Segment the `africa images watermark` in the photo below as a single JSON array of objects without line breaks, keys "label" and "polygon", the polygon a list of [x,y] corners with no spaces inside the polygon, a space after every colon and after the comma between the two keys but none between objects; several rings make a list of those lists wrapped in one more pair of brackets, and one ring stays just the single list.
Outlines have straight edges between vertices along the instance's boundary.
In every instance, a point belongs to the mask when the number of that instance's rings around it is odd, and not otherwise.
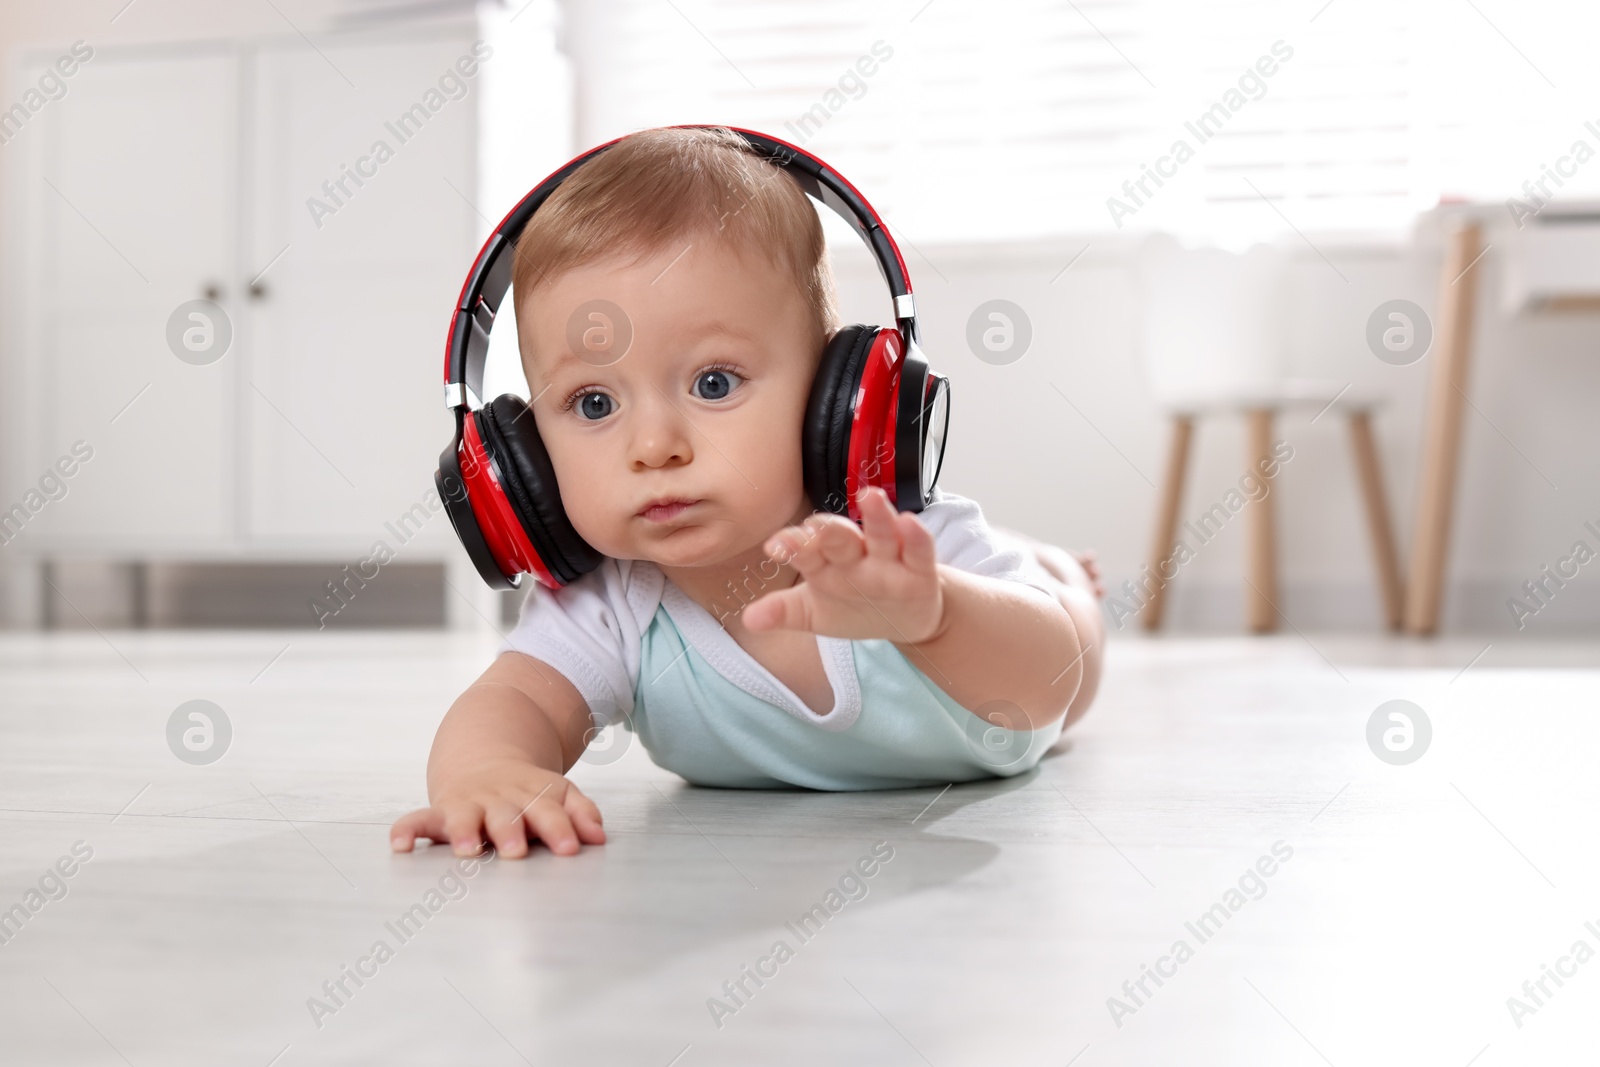
[{"label": "africa images watermark", "polygon": [[1237,80],[1237,87],[1226,90],[1219,102],[1214,103],[1193,120],[1184,121],[1184,127],[1195,140],[1194,146],[1183,136],[1174,140],[1168,153],[1157,158],[1153,168],[1145,164],[1138,178],[1124,181],[1122,188],[1127,200],[1114,196],[1107,198],[1106,205],[1111,219],[1119,230],[1123,227],[1125,218],[1134,215],[1155,194],[1146,184],[1153,181],[1158,190],[1164,183],[1163,179],[1176,176],[1179,167],[1195,157],[1198,147],[1216,136],[1250,101],[1262,99],[1268,92],[1267,80],[1279,71],[1279,63],[1286,63],[1294,54],[1293,48],[1280,39],[1271,44],[1268,54],[1261,55],[1251,67],[1247,67]]},{"label": "africa images watermark", "polygon": [[[353,565],[347,563],[341,568],[342,578],[324,582],[325,596],[308,598],[307,604],[320,630],[325,628],[329,619],[336,616],[347,607],[366,584],[379,576],[382,567],[396,559],[398,548],[390,546],[387,540],[380,538],[373,542],[368,554]],[[413,540],[424,524],[441,511],[444,505],[438,492],[430,487],[421,502],[414,504],[393,522],[385,522],[385,527],[403,547]],[[451,475],[446,475],[446,490],[452,500],[466,499],[465,485]]]},{"label": "africa images watermark", "polygon": [[1374,709],[1366,724],[1365,737],[1369,748],[1378,759],[1392,766],[1405,766],[1418,760],[1429,750],[1433,733],[1432,721],[1423,708],[1413,702],[1403,699],[1394,699],[1385,702]]},{"label": "africa images watermark", "polygon": [[[1526,598],[1507,597],[1507,607],[1519,631],[1525,628],[1529,619],[1539,614],[1569,582],[1577,578],[1581,567],[1597,557],[1596,550],[1586,540],[1580,539],[1574,542],[1567,554],[1558,558],[1553,565],[1544,564],[1538,577],[1525,581],[1522,585],[1522,592]],[[1600,541],[1600,530],[1594,521],[1585,522],[1585,529]]]},{"label": "africa images watermark", "polygon": [[317,1030],[325,1026],[325,1018],[337,1014],[367,982],[377,976],[381,967],[395,957],[399,948],[412,941],[425,925],[449,903],[464,899],[469,893],[468,881],[479,873],[480,865],[493,861],[495,853],[491,848],[480,857],[463,857],[454,861],[437,880],[437,888],[429,888],[420,900],[393,920],[384,923],[385,930],[394,937],[394,945],[386,938],[379,938],[352,965],[342,965],[336,977],[325,980],[321,988],[322,996],[307,997],[306,1006]]},{"label": "africa images watermark", "polygon": [[219,705],[205,699],[193,699],[180,704],[169,716],[164,732],[169,749],[179,760],[192,766],[206,766],[222,758],[229,749],[233,736],[232,720]]},{"label": "africa images watermark", "polygon": [[88,63],[94,57],[94,49],[82,40],[77,40],[71,47],[69,52],[60,56],[37,78],[37,86],[26,90],[19,101],[0,113],[0,145],[9,144],[21,131],[30,120],[48,104],[64,98],[68,92],[67,79],[72,77],[82,65]]},{"label": "africa images watermark", "polygon": [[[1540,976],[1536,979],[1525,980],[1521,988],[1522,998],[1514,995],[1507,998],[1506,1007],[1517,1029],[1523,1028],[1525,1016],[1536,1014],[1554,994],[1548,984],[1553,982],[1558,992],[1565,984],[1562,978],[1574,978],[1579,966],[1594,958],[1596,951],[1585,939],[1579,938],[1572,944],[1568,953],[1557,958],[1553,969],[1544,963],[1540,964]],[[1593,921],[1585,921],[1585,930],[1600,940],[1600,927]]]},{"label": "africa images watermark", "polygon": [[871,55],[863,54],[838,77],[835,89],[831,87],[824,92],[820,101],[801,114],[796,122],[785,121],[785,126],[795,144],[803,144],[812,136],[850,101],[862,98],[868,90],[867,79],[876,74],[881,63],[886,63],[894,54],[893,48],[880,39],[873,42],[870,48]]},{"label": "africa images watermark", "polygon": [[0,913],[0,947],[7,946],[38,913],[49,903],[65,899],[69,892],[68,880],[77,875],[80,865],[90,862],[94,855],[94,850],[86,841],[78,840],[72,846],[68,855],[63,855],[37,879],[37,887],[28,889],[19,902]]},{"label": "africa images watermark", "polygon": [[1194,548],[1181,536],[1155,568],[1158,573],[1152,574],[1148,563],[1142,567],[1140,580],[1124,580],[1123,589],[1128,601],[1111,595],[1105,599],[1104,607],[1119,630],[1146,607],[1153,594],[1175,578],[1180,568],[1197,556],[1197,549],[1213,541],[1232,517],[1240,513],[1247,503],[1259,503],[1271,493],[1271,480],[1283,464],[1293,459],[1295,449],[1284,440],[1274,442],[1270,455],[1258,459],[1255,468],[1240,477],[1237,489],[1229,489],[1222,499],[1194,520],[1185,522],[1184,529],[1195,538]]},{"label": "africa images watermark", "polygon": [[[1271,847],[1271,856],[1263,855],[1237,879],[1237,886],[1226,890],[1219,902],[1214,904],[1195,920],[1184,922],[1185,929],[1201,945],[1211,940],[1231,917],[1242,909],[1249,900],[1260,900],[1265,896],[1268,888],[1266,880],[1293,856],[1293,848],[1279,839]],[[1125,980],[1122,985],[1123,999],[1113,995],[1107,998],[1107,1008],[1118,1030],[1123,1026],[1125,1017],[1136,1014],[1154,997],[1147,983],[1153,981],[1157,990],[1164,985],[1164,981],[1177,975],[1179,966],[1194,957],[1195,949],[1181,936],[1172,945],[1168,953],[1158,958],[1153,966],[1141,963],[1141,972],[1136,978]]]},{"label": "africa images watermark", "polygon": [[384,122],[384,129],[395,138],[396,145],[381,137],[373,141],[367,154],[357,157],[354,167],[341,162],[338,176],[324,181],[321,188],[326,200],[315,196],[307,198],[306,205],[316,229],[322,229],[324,217],[338,214],[368,181],[378,175],[380,166],[394,158],[398,149],[416,136],[428,122],[450,102],[464,98],[471,91],[467,80],[476,76],[480,61],[486,61],[493,56],[493,48],[480,39],[471,46],[471,55],[463,55],[437,79],[437,87],[428,87],[419,102],[414,103],[393,120]]},{"label": "africa images watermark", "polygon": [[81,439],[72,443],[70,454],[61,455],[40,477],[36,487],[27,489],[20,501],[0,514],[0,546],[8,544],[18,536],[29,521],[43,510],[48,503],[64,499],[70,490],[68,482],[94,455],[94,448]]},{"label": "africa images watermark", "polygon": [[[1551,182],[1559,189],[1564,186],[1563,177],[1570,178],[1576,176],[1579,167],[1593,159],[1597,153],[1595,145],[1580,137],[1573,142],[1567,154],[1557,157],[1554,167],[1543,165],[1539,178],[1524,181],[1522,189],[1527,199],[1507,198],[1506,205],[1514,223],[1519,230],[1553,200],[1555,194],[1548,188]],[[1600,127],[1593,119],[1584,124],[1585,130],[1595,138],[1596,144],[1600,144]]]},{"label": "africa images watermark", "polygon": [[[837,879],[818,902],[795,919],[786,921],[784,925],[801,947],[814,939],[828,921],[843,910],[847,904],[865,899],[869,892],[868,881],[895,857],[894,848],[886,841],[879,841],[872,846],[871,855],[863,855]],[[706,1005],[712,1021],[719,1030],[725,1025],[726,1018],[738,1014],[766,984],[766,980],[776,977],[782,965],[793,959],[798,952],[786,939],[778,938],[767,952],[756,960],[754,966],[741,964],[738,978],[724,980],[721,990],[726,1000],[713,996],[707,998]]]}]

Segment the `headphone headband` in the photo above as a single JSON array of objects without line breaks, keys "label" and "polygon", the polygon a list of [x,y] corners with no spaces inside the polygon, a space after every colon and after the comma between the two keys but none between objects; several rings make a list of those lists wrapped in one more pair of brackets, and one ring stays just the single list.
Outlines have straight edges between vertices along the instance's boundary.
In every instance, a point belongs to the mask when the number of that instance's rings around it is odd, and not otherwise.
[{"label": "headphone headband", "polygon": [[[445,354],[445,398],[447,407],[468,410],[470,396],[483,400],[482,383],[491,327],[500,306],[511,286],[514,247],[527,223],[552,192],[581,165],[623,140],[618,138],[583,153],[548,176],[510,211],[484,243],[461,291]],[[742,128],[687,124],[670,128],[691,129],[725,128],[740,136],[757,156],[783,169],[811,196],[841,216],[866,243],[893,297],[894,315],[902,336],[912,345],[918,340],[914,301],[901,252],[874,209],[849,182],[807,151],[771,136]]]}]

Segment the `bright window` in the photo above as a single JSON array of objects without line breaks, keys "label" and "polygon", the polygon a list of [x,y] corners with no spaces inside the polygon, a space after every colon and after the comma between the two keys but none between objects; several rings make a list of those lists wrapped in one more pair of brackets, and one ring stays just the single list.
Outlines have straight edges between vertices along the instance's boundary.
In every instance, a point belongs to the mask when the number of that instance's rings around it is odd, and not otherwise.
[{"label": "bright window", "polygon": [[1587,5],[1476,0],[1318,0],[1306,3],[1173,0],[944,0],[868,3],[857,0],[612,0],[566,5],[566,42],[578,76],[577,139],[587,145],[653,124],[716,121],[762,129],[813,149],[866,191],[899,235],[913,242],[1000,240],[1057,234],[1156,228],[1232,244],[1285,232],[1395,232],[1446,195],[1503,201],[1551,169],[1571,172],[1544,188],[1565,198],[1600,192],[1600,163],[1568,159],[1579,141],[1600,152],[1600,110],[1589,56],[1597,16]]}]

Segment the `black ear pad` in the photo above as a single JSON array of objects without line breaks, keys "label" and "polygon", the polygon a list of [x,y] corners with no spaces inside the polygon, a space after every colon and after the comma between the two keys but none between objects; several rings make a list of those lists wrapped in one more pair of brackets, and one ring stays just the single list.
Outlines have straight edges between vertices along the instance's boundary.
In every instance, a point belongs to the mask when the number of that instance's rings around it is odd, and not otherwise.
[{"label": "black ear pad", "polygon": [[852,401],[859,387],[867,356],[880,331],[879,327],[852,323],[841,328],[828,343],[823,352],[808,401],[802,432],[803,480],[814,508],[839,514],[846,514],[848,501],[846,476]]},{"label": "black ear pad", "polygon": [[566,516],[552,463],[538,433],[532,411],[521,397],[504,393],[478,411],[480,431],[500,482],[533,546],[551,572],[565,584],[596,568],[604,557],[583,540]]}]

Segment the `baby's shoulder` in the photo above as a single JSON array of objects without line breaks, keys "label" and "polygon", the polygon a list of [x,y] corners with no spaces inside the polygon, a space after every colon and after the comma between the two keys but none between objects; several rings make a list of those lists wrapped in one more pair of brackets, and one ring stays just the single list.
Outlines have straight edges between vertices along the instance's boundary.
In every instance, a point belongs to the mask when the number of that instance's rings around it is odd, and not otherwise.
[{"label": "baby's shoulder", "polygon": [[642,629],[654,615],[661,601],[666,575],[651,561],[603,557],[596,568],[558,590],[540,590],[570,610],[580,608],[585,603],[613,614],[630,616],[638,628]]},{"label": "baby's shoulder", "polygon": [[994,535],[980,504],[971,498],[935,487],[930,501],[919,514],[919,519],[934,537],[940,562],[951,562],[950,558],[979,543],[987,544]]},{"label": "baby's shoulder", "polygon": [[934,537],[937,561],[971,573],[1019,581],[1049,592],[1053,587],[1051,580],[1029,553],[1022,550],[1016,538],[991,526],[977,500],[935,488],[932,500],[918,516]]}]

